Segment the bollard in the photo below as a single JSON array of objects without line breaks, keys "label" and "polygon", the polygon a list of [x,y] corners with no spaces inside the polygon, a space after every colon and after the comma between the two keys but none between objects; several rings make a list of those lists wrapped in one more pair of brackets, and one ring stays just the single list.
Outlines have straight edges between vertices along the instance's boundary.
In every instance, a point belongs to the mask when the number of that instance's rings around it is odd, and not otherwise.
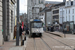
[{"label": "bollard", "polygon": [[21,46],[25,45],[24,44],[25,39],[26,41],[25,31],[23,31],[21,37]]}]

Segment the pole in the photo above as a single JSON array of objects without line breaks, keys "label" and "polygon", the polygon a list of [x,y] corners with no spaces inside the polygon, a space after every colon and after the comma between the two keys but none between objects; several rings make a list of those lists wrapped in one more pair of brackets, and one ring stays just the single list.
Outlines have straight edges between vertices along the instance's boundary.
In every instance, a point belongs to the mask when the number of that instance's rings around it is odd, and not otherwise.
[{"label": "pole", "polygon": [[[63,27],[63,17],[64,19],[63,14],[63,7],[62,10],[62,32],[64,28]],[[64,33],[64,37],[65,37],[65,33],[63,32]]]},{"label": "pole", "polygon": [[17,29],[16,40],[16,46],[19,46],[19,22],[18,24],[19,20],[19,0],[17,0]]}]

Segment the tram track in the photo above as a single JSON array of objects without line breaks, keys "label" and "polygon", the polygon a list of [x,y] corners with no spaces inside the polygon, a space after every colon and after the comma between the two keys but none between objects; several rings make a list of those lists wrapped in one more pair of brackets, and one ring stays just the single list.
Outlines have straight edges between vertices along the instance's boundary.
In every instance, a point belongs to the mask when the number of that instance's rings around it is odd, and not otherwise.
[{"label": "tram track", "polygon": [[[74,48],[70,45],[67,44],[60,40],[59,41],[60,38],[56,36],[51,36],[53,35],[47,34],[46,33],[42,35],[44,36],[40,37],[42,38],[38,37],[30,38],[28,41],[27,46],[27,50],[74,50]],[[68,47],[68,49],[64,48],[67,47]],[[63,48],[61,47],[64,46]],[[59,38],[59,39],[58,40],[58,38]],[[60,48],[57,48],[58,47]]]},{"label": "tram track", "polygon": [[36,45],[35,38],[33,38],[34,42],[34,50],[37,50]]},{"label": "tram track", "polygon": [[40,38],[45,45],[50,49],[48,50],[52,50],[48,44],[41,38]]},{"label": "tram track", "polygon": [[75,50],[75,48],[73,48],[67,44],[64,43],[54,38],[49,35],[45,34],[47,36],[50,38],[51,38],[64,45],[72,49],[73,50]]},{"label": "tram track", "polygon": [[[51,48],[49,46],[42,38],[38,38],[38,39],[37,38],[33,38],[34,41],[34,50],[40,50],[41,49],[41,50],[44,50],[45,49],[45,50],[51,50]],[[40,44],[37,43],[39,42]],[[38,41],[38,40],[40,40]],[[38,45],[37,44],[38,44]],[[38,47],[39,46],[39,47]],[[43,48],[44,47],[44,48]]]}]

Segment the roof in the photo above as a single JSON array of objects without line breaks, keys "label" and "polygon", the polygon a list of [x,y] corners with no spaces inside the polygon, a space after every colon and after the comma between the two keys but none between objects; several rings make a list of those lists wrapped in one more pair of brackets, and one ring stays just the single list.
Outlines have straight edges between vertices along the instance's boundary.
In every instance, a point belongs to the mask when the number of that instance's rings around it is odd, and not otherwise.
[{"label": "roof", "polygon": [[61,3],[61,2],[49,1],[45,1],[45,4],[56,4]]},{"label": "roof", "polygon": [[45,7],[47,7],[53,4],[46,4]]},{"label": "roof", "polygon": [[[64,6],[65,4],[65,2],[61,2],[63,3],[55,4],[55,6]],[[71,1],[71,7],[73,5],[73,1]]]},{"label": "roof", "polygon": [[65,4],[65,2],[61,2],[61,3],[53,5],[55,6],[53,7],[58,6],[64,6]]},{"label": "roof", "polygon": [[44,8],[40,13],[45,12],[47,10],[51,10],[51,7],[54,5],[49,5],[49,6]]},{"label": "roof", "polygon": [[[53,3],[55,4],[51,4],[51,2],[51,1],[49,2],[50,4],[46,4],[45,8],[40,12],[46,12],[44,11],[49,10],[53,7],[65,6],[65,2],[57,2],[57,4],[54,2],[52,2]],[[71,7],[73,5],[73,1],[71,1]],[[46,2],[48,2],[47,0]]]}]

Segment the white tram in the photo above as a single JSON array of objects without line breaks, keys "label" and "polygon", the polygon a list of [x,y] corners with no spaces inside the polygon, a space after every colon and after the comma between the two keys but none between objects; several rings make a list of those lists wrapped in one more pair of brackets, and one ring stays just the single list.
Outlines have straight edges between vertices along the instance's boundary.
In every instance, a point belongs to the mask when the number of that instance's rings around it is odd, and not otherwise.
[{"label": "white tram", "polygon": [[35,20],[31,20],[30,23],[30,37],[33,36],[40,36],[41,38],[43,31],[43,22],[42,21],[38,19],[33,19]]}]

